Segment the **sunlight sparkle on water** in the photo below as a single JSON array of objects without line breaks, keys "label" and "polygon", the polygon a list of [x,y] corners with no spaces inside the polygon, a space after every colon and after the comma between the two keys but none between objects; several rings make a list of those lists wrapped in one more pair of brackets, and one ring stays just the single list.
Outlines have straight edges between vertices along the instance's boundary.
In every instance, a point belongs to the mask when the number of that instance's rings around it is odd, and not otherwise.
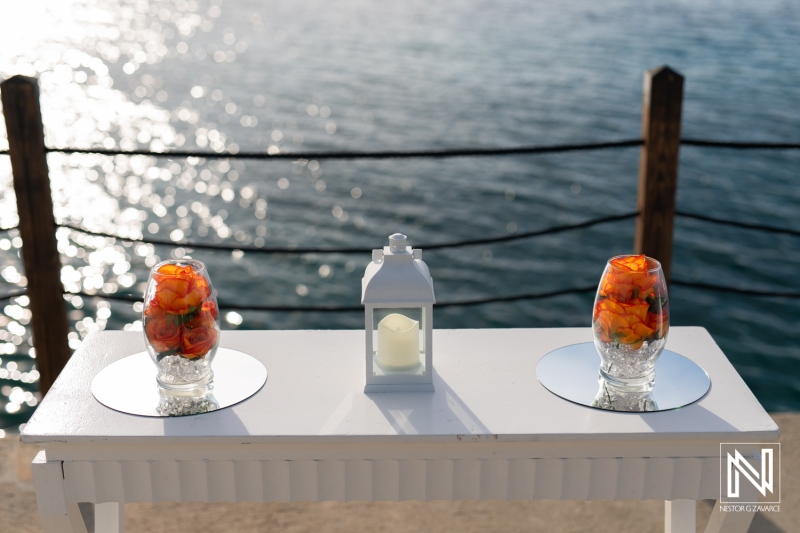
[{"label": "sunlight sparkle on water", "polygon": [[[4,2],[0,28],[4,44],[0,60],[0,77],[22,74],[39,77],[46,141],[52,147],[148,148],[156,151],[185,144],[187,137],[218,151],[235,148],[217,128],[200,124],[198,111],[184,104],[171,111],[160,106],[171,98],[161,79],[146,71],[139,75],[144,65],[155,65],[171,55],[191,52],[186,41],[171,49],[165,44],[176,36],[191,37],[197,30],[210,31],[221,10],[216,5],[204,15],[194,12],[199,5],[193,2],[91,3],[63,0],[36,2],[23,8],[20,3]],[[182,205],[172,213],[178,191],[194,191],[198,178],[197,161],[158,161],[153,158],[51,153],[48,157],[56,222],[75,224],[92,231],[140,239],[145,231],[161,236],[167,231],[176,241],[192,234],[193,225],[213,224],[221,239],[234,234],[219,215],[204,208],[195,220]],[[147,276],[147,269],[159,259],[152,245],[132,245],[126,242],[61,228],[56,233],[58,250],[62,255],[61,279],[67,292],[113,293],[121,288],[135,291]],[[69,345],[75,350],[87,334],[104,329],[115,314],[111,304],[103,300],[86,302],[80,295],[66,296],[74,329],[70,334]],[[28,297],[19,297],[0,309],[0,353],[14,355],[30,343]],[[22,244],[16,229],[0,237],[0,275],[10,284],[22,288],[27,282],[16,253]],[[211,162],[204,169],[202,196],[216,196],[223,192],[225,201],[232,202],[237,194],[223,175],[231,170],[229,162]],[[0,158],[0,229],[18,224],[12,187],[9,158]],[[37,403],[28,390],[3,391],[5,413],[14,414]],[[36,368],[18,368],[14,361],[0,370],[0,377],[27,383],[38,380]],[[221,58],[228,62],[248,47],[228,32],[224,42],[232,46]],[[231,113],[239,113],[239,108],[216,89],[212,95]],[[118,87],[120,70],[135,82],[129,91]],[[194,86],[190,95],[199,99],[208,93],[204,86]],[[170,122],[175,119],[190,127],[184,132],[177,132]],[[133,320],[124,329],[141,329],[141,321]],[[242,121],[253,126],[259,122],[254,116]],[[250,236],[237,229],[241,241]],[[0,149],[7,149],[7,141],[1,138]]]}]

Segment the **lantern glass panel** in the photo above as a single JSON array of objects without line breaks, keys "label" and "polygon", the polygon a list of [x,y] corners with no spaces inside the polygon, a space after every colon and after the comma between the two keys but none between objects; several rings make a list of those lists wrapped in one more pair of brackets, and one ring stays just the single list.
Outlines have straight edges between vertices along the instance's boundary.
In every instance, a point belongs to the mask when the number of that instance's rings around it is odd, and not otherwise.
[{"label": "lantern glass panel", "polygon": [[407,308],[373,308],[373,371],[375,375],[406,374],[424,375],[426,371],[425,364],[425,328],[426,322],[425,311],[424,307],[411,307]]}]

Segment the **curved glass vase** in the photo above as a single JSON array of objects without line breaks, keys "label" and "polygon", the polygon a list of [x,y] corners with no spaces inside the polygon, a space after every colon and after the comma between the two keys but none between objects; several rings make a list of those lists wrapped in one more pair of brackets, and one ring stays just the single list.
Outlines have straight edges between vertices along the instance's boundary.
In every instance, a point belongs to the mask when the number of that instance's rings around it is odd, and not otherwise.
[{"label": "curved glass vase", "polygon": [[217,350],[220,330],[217,300],[204,264],[198,261],[186,259],[161,262],[152,268],[145,294],[143,314],[144,336],[147,350],[158,369],[157,376],[158,385],[165,389],[200,396],[209,394],[213,386],[213,374],[211,363]]},{"label": "curved glass vase", "polygon": [[213,393],[209,390],[211,387],[207,385],[199,395],[193,390],[185,392],[159,387],[159,396],[160,400],[156,410],[155,414],[159,416],[183,416],[210,412],[220,408],[219,402],[215,398]]},{"label": "curved glass vase", "polygon": [[595,301],[592,325],[595,346],[601,358],[600,376],[612,390],[618,393],[650,393],[655,383],[655,363],[665,347],[669,325],[669,316],[667,287],[660,263],[654,259],[642,255],[616,256],[609,260],[599,284]]},{"label": "curved glass vase", "polygon": [[606,410],[632,412],[639,412],[658,411],[659,407],[654,398],[652,389],[641,391],[630,391],[628,386],[619,387],[616,383],[606,380],[601,377],[598,381],[599,383],[599,388],[591,404],[592,407]]}]

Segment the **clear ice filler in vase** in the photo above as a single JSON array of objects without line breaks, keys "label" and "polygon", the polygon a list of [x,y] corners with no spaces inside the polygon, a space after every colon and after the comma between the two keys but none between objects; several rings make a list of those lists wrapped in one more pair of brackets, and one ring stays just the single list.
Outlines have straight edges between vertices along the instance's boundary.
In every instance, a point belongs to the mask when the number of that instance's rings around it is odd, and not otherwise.
[{"label": "clear ice filler in vase", "polygon": [[219,338],[219,315],[216,298],[204,264],[199,261],[186,259],[162,262],[152,268],[145,294],[143,314],[144,334],[148,352],[158,368],[157,381],[160,387],[176,391],[190,391],[204,389],[206,393],[212,388],[213,372],[211,368],[211,362],[217,350]]},{"label": "clear ice filler in vase", "polygon": [[593,328],[594,342],[601,359],[600,376],[618,391],[645,392],[652,390],[655,383],[655,364],[665,346],[669,324],[668,297],[665,279],[659,262],[644,255],[616,256],[608,261],[597,291],[593,316]]}]

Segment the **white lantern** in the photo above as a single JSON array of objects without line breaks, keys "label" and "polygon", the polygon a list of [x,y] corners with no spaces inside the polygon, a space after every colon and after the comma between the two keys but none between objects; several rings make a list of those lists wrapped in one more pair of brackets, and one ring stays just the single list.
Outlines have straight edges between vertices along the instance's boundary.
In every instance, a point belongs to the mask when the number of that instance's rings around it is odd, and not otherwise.
[{"label": "white lantern", "polygon": [[405,235],[397,233],[389,237],[389,245],[381,250],[373,250],[372,262],[367,266],[362,282],[362,303],[365,307],[366,357],[366,392],[433,391],[432,374],[432,311],[435,301],[432,280],[427,265],[421,260],[421,249],[412,250]]}]

